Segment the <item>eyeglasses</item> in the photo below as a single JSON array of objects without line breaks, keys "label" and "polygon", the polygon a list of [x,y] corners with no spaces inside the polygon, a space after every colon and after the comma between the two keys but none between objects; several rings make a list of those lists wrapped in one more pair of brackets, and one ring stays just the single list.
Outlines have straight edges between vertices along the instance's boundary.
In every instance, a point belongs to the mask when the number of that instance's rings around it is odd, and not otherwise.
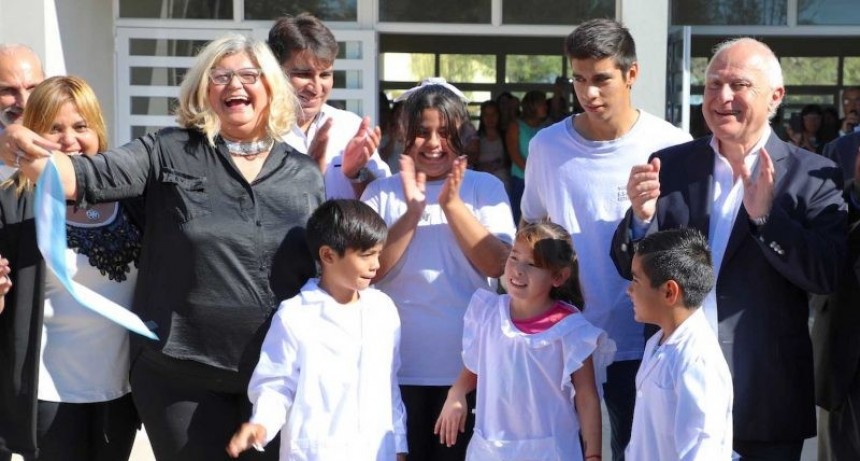
[{"label": "eyeglasses", "polygon": [[242,84],[255,84],[262,74],[261,69],[255,68],[244,68],[242,69],[233,70],[221,69],[210,69],[209,74],[209,78],[212,83],[216,85],[227,85],[232,81],[234,74]]}]

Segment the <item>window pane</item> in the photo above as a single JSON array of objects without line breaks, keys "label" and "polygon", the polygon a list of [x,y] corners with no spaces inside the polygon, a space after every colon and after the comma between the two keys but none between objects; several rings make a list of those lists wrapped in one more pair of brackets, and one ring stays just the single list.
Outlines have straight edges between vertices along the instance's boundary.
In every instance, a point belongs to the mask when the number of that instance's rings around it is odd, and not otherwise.
[{"label": "window pane", "polygon": [[860,9],[856,0],[798,0],[798,24],[805,25],[860,25]]},{"label": "window pane", "polygon": [[246,20],[271,20],[287,14],[294,15],[304,12],[309,12],[324,21],[356,21],[357,15],[356,0],[293,0],[289,1],[279,0],[244,0],[244,15]]},{"label": "window pane", "polygon": [[782,57],[780,60],[786,85],[836,85],[838,82],[837,78],[838,68],[838,57]]},{"label": "window pane", "polygon": [[709,62],[709,58],[705,57],[693,57],[691,60],[691,74],[690,78],[691,86],[704,85],[705,81],[705,74],[707,66]]},{"label": "window pane", "polygon": [[194,57],[209,42],[205,40],[162,39],[147,39],[133,38],[129,40],[129,54],[132,56],[163,56],[186,57]]},{"label": "window pane", "polygon": [[352,89],[362,89],[362,72],[359,70],[337,70],[333,72],[333,88]]},{"label": "window pane", "polygon": [[440,70],[439,75],[443,77],[450,82],[491,83],[495,83],[496,79],[496,59],[495,55],[456,55],[444,54],[440,56]]},{"label": "window pane", "polygon": [[381,57],[383,61],[382,65],[383,73],[382,80],[387,81],[418,82],[428,77],[435,76],[435,54],[405,53],[383,53]]},{"label": "window pane", "polygon": [[173,114],[173,110],[178,106],[178,99],[170,97],[151,97],[135,96],[131,98],[131,114],[136,115],[158,115],[169,116]]},{"label": "window pane", "polygon": [[786,25],[787,0],[673,0],[671,5],[672,15],[672,23],[676,25]]},{"label": "window pane", "polygon": [[834,106],[834,96],[831,94],[820,95],[822,94],[786,94],[783,102],[783,106],[794,106],[801,107],[808,104],[817,104],[823,106]]},{"label": "window pane", "polygon": [[506,68],[505,83],[554,83],[557,77],[563,75],[563,59],[559,56],[510,55],[506,55]]},{"label": "window pane", "polygon": [[860,85],[860,57],[845,57],[843,63],[843,85]]},{"label": "window pane", "polygon": [[186,68],[160,67],[133,67],[130,68],[130,84],[147,86],[151,85],[166,86],[179,86],[187,70]]},{"label": "window pane", "polygon": [[534,2],[519,0],[503,0],[502,11],[504,24],[547,24],[570,25],[578,24],[590,19],[599,18],[615,18],[615,0],[542,0],[537,8]]},{"label": "window pane", "polygon": [[233,0],[174,0],[169,2],[132,0],[119,0],[119,18],[146,18],[169,19],[233,19]]},{"label": "window pane", "polygon": [[342,42],[338,42],[339,49],[338,52],[337,59],[362,59],[363,56],[362,51],[362,42],[358,41],[346,41]]},{"label": "window pane", "polygon": [[435,0],[431,3],[418,0],[379,0],[379,17],[381,22],[407,22],[430,23],[490,23],[491,17],[491,0],[473,0],[469,1],[455,0]]}]

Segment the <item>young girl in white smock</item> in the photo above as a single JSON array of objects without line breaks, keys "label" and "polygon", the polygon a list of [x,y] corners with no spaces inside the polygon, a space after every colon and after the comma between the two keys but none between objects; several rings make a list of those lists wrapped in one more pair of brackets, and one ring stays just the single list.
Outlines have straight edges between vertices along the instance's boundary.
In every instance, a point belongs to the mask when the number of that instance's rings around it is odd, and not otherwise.
[{"label": "young girl in white smock", "polygon": [[502,296],[482,289],[475,292],[464,318],[463,357],[465,368],[452,388],[434,429],[443,444],[455,443],[466,416],[465,394],[477,387],[476,419],[473,436],[468,447],[466,460],[530,460],[541,461],[570,460],[600,461],[601,457],[601,414],[598,387],[605,379],[605,367],[611,362],[615,347],[604,331],[590,324],[570,302],[582,306],[582,300],[577,280],[577,266],[569,235],[563,227],[550,223],[538,223],[525,226],[517,233],[513,248],[506,263],[503,279],[509,293]]}]

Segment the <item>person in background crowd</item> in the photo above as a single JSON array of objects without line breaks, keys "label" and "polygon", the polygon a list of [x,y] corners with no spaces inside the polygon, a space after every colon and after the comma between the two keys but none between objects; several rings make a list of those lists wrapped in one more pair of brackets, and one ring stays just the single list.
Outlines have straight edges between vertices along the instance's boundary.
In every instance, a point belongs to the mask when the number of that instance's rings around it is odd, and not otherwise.
[{"label": "person in background crowd", "polygon": [[853,174],[847,176],[843,192],[848,208],[848,254],[841,272],[842,277],[838,289],[829,296],[818,296],[814,298],[815,320],[812,331],[812,337],[816,368],[815,377],[816,403],[821,407],[818,419],[818,461],[847,461],[860,459],[860,333],[860,272],[860,147],[860,133],[853,133],[840,138],[836,149],[849,149],[838,153],[841,158],[854,157]]},{"label": "person in background crowd", "polygon": [[495,101],[489,100],[480,105],[480,118],[478,130],[479,148],[477,157],[474,163],[476,170],[491,173],[501,180],[507,189],[509,185],[509,173],[505,165],[506,153],[503,134],[501,130],[499,106]]},{"label": "person in background crowd", "polygon": [[[109,151],[94,156],[53,155],[67,198],[80,206],[141,196],[145,201],[145,225],[137,287],[132,304],[134,310],[160,338],[155,342],[135,336],[132,342],[131,383],[135,402],[158,461],[209,461],[229,459],[224,449],[236,428],[249,417],[251,408],[245,392],[270,318],[279,302],[295,295],[316,271],[306,244],[304,227],[310,214],[324,200],[323,179],[314,161],[280,141],[295,123],[298,100],[266,44],[241,35],[230,34],[212,41],[199,52],[181,85],[176,119],[182,128],[166,128]],[[23,127],[12,126],[0,142],[0,159],[7,163],[17,162],[28,179],[36,181],[48,162],[41,147],[60,148]],[[264,453],[248,452],[241,459],[277,460],[277,448]]]},{"label": "person in background crowd", "polygon": [[372,127],[369,117],[361,118],[354,114],[328,105],[334,81],[334,62],[339,50],[338,43],[331,31],[318,19],[307,12],[294,16],[288,16],[278,19],[269,32],[268,43],[299,98],[301,106],[297,122],[283,137],[290,146],[314,159],[325,176],[326,196],[330,198],[357,198],[369,182],[376,178],[390,176],[390,169],[376,151],[380,141],[381,131],[379,127]]},{"label": "person in background crowd", "polygon": [[843,118],[840,121],[839,135],[843,136],[854,132],[860,123],[860,87],[845,87],[842,92],[842,114]]},{"label": "person in background crowd", "polygon": [[[0,44],[0,133],[2,133],[6,126],[16,123],[21,123],[23,112],[25,108],[30,94],[35,87],[44,80],[44,75],[41,61],[34,51],[25,45],[17,44]],[[11,167],[3,165],[0,168],[0,181],[9,177],[15,170]]]},{"label": "person in background crowd", "polygon": [[505,133],[505,145],[511,162],[510,193],[512,210],[515,223],[519,223],[521,214],[521,201],[524,189],[524,178],[529,151],[529,143],[540,130],[546,126],[547,109],[545,92],[535,90],[527,92],[523,99],[522,117],[509,124]]}]

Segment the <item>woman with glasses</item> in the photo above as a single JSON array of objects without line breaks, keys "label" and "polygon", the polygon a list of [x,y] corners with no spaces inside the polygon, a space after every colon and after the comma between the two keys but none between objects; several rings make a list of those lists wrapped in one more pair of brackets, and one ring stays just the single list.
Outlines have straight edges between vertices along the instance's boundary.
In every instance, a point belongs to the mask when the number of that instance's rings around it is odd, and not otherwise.
[{"label": "woman with glasses", "polygon": [[[280,139],[295,123],[298,102],[280,67],[265,44],[236,34],[210,42],[200,53],[182,83],[176,117],[181,128],[167,128],[96,156],[54,156],[68,198],[80,205],[140,196],[145,200],[146,221],[133,309],[160,339],[154,342],[132,334],[132,361],[130,378],[134,399],[158,460],[206,461],[227,459],[226,447],[234,429],[251,415],[246,391],[250,374],[257,362],[266,322],[279,302],[295,295],[315,270],[305,242],[304,227],[310,214],[324,199],[322,175],[312,159],[288,147]],[[12,128],[0,142],[0,159],[7,163],[18,163],[22,172],[34,181],[47,165],[43,147],[54,149],[59,147],[23,128]],[[265,453],[247,452],[242,459],[277,459],[278,448],[267,449]]]}]

